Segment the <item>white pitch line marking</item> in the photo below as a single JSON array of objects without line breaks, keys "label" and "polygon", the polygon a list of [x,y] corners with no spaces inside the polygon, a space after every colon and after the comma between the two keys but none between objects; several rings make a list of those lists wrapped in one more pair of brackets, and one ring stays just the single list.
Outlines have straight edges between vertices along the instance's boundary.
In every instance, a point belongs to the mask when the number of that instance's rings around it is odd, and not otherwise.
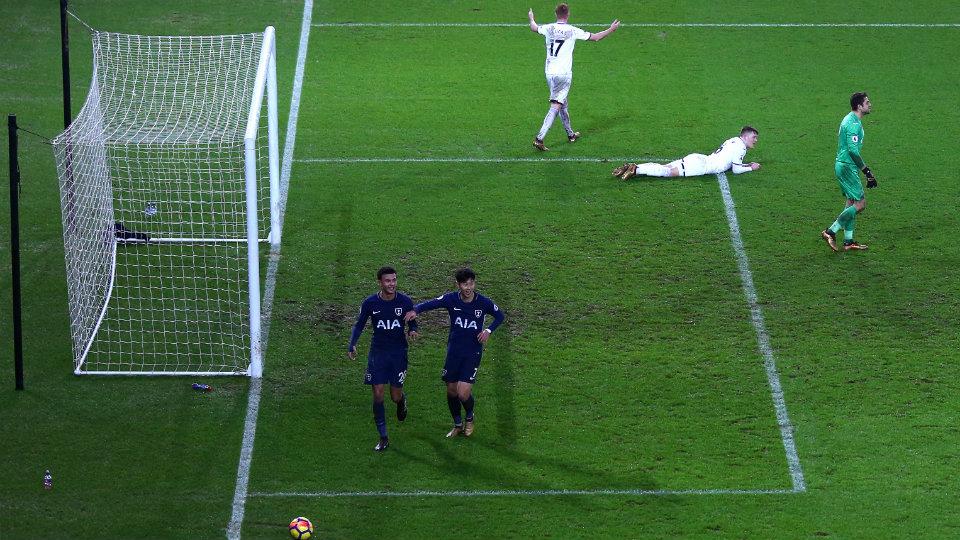
[{"label": "white pitch line marking", "polygon": [[730,230],[731,242],[735,252],[745,297],[750,308],[752,321],[756,333],[758,347],[764,358],[764,364],[776,412],[776,415],[787,460],[794,492],[803,492],[807,490],[793,435],[793,428],[790,422],[783,392],[761,307],[759,303],[748,260],[743,244],[734,203],[725,173],[716,174],[720,189]]},{"label": "white pitch line marking", "polygon": [[[621,23],[620,27],[653,28],[661,28],[665,27],[674,28],[960,28],[960,23],[673,23],[666,22],[662,23]],[[485,22],[469,23],[447,22],[340,22],[338,23],[314,23],[313,27],[340,28],[423,28],[427,27],[434,28],[529,28],[529,23],[507,23]],[[608,27],[610,23],[582,23],[575,25],[582,27]]]},{"label": "white pitch line marking", "polygon": [[601,495],[642,496],[737,495],[765,495],[796,494],[797,490],[782,489],[758,490],[724,489],[678,490],[645,490],[641,489],[621,490],[570,490],[488,490],[466,491],[409,491],[405,492],[379,491],[368,491],[344,492],[332,491],[310,492],[269,492],[253,493],[250,497],[271,498],[316,498],[381,497],[386,498],[409,497],[491,497],[514,496],[584,496]]},{"label": "white pitch line marking", "polygon": [[[248,395],[248,403],[232,508],[231,520],[227,528],[227,537],[232,540],[238,540],[244,516],[249,484],[249,478],[262,386],[262,378],[252,378]],[[280,181],[280,230],[282,231],[288,194],[301,92],[312,17],[313,0],[305,0],[300,39],[286,134]],[[261,322],[261,347],[264,354],[267,350],[271,317],[281,246],[279,245],[270,252],[262,303]]]},{"label": "white pitch line marking", "polygon": [[651,156],[625,158],[621,157],[603,158],[590,157],[544,158],[503,158],[457,157],[444,158],[440,157],[434,158],[430,157],[422,158],[362,158],[358,157],[336,158],[302,158],[294,160],[299,163],[424,163],[540,163],[561,162],[584,163],[615,163],[649,161],[667,162],[672,160],[666,158]]}]

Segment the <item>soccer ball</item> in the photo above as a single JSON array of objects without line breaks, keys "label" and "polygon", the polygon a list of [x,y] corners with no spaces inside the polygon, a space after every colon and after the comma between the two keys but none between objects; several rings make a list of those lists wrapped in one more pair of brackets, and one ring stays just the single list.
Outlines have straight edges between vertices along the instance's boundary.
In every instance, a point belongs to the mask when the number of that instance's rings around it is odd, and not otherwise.
[{"label": "soccer ball", "polygon": [[289,523],[289,530],[290,534],[294,539],[301,540],[306,540],[312,537],[314,530],[311,521],[305,517],[296,517]]}]

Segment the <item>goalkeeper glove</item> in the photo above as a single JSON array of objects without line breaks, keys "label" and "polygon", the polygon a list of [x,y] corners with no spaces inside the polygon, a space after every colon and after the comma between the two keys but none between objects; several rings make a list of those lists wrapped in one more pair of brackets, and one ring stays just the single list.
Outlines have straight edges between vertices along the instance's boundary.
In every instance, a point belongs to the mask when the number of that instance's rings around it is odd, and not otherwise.
[{"label": "goalkeeper glove", "polygon": [[865,166],[862,170],[867,179],[866,188],[874,188],[878,186],[877,181],[869,167]]}]

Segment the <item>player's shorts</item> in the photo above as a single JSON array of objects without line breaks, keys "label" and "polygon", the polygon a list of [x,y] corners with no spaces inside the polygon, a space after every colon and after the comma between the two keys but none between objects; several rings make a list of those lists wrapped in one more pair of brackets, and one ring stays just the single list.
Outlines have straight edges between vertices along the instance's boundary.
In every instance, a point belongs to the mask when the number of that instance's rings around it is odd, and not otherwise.
[{"label": "player's shorts", "polygon": [[568,94],[572,83],[572,74],[549,75],[546,76],[547,81],[550,92],[550,101],[557,102],[562,104],[566,103]]},{"label": "player's shorts", "polygon": [[861,181],[858,168],[854,165],[838,161],[835,164],[835,173],[842,192],[847,199],[858,201],[865,197],[864,189]]},{"label": "player's shorts", "polygon": [[442,380],[447,383],[458,382],[466,382],[471,384],[475,383],[482,356],[482,350],[474,352],[457,354],[448,353],[441,376]]},{"label": "player's shorts", "polygon": [[677,168],[680,172],[680,176],[698,176],[706,174],[708,170],[707,156],[702,154],[691,154],[679,160],[676,160],[668,164],[667,167],[672,168]]},{"label": "player's shorts", "polygon": [[364,379],[364,383],[370,385],[391,384],[389,385],[402,388],[408,367],[408,360],[407,351],[395,352],[371,351],[368,353],[368,364]]}]

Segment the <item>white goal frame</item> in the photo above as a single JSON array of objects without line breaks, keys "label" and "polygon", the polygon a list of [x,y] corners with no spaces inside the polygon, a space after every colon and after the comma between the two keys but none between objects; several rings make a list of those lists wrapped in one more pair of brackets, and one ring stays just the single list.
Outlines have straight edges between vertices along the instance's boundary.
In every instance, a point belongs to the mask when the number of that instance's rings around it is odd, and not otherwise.
[{"label": "white goal frame", "polygon": [[[260,378],[263,372],[263,351],[261,345],[261,306],[260,245],[268,242],[273,250],[279,248],[281,237],[280,178],[276,68],[276,40],[274,27],[268,25],[263,32],[255,78],[243,139],[243,160],[246,212],[246,236],[234,238],[198,238],[170,236],[120,238],[110,233],[109,277],[99,313],[87,339],[78,339],[78,335],[86,337],[88,331],[78,333],[77,328],[81,318],[74,308],[78,293],[73,289],[82,285],[71,283],[70,245],[66,250],[74,348],[74,373],[78,375],[197,375],[201,376],[238,375]],[[245,369],[213,370],[187,370],[125,369],[88,369],[88,357],[104,322],[113,297],[117,274],[118,244],[196,244],[200,245],[229,244],[246,245],[248,312],[242,316],[249,319],[249,362]],[[74,179],[71,160],[71,146],[82,146],[76,140],[82,138],[69,128],[53,140],[61,178],[61,195],[64,213],[64,241],[69,243],[68,232],[67,199],[73,197],[64,193],[64,178]],[[263,173],[263,145],[262,120],[265,99],[266,101],[266,151],[269,186],[269,227],[265,237],[261,237],[263,224],[258,219],[260,215],[261,191],[267,188],[259,183],[258,175]],[[95,64],[91,92],[86,101],[98,100],[96,86],[97,68]],[[104,216],[112,222],[115,208],[103,208]],[[97,237],[91,243],[105,240]]]}]

